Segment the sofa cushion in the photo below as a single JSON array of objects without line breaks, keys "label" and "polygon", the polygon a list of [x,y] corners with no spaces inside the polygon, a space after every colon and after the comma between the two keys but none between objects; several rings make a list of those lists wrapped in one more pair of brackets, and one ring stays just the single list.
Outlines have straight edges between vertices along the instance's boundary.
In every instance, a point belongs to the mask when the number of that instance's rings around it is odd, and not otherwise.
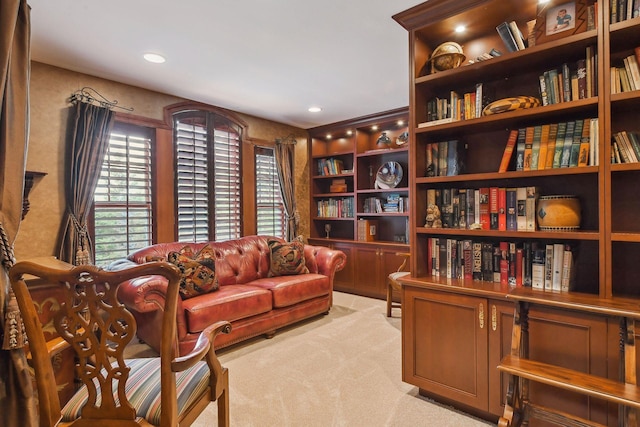
[{"label": "sofa cushion", "polygon": [[192,333],[198,333],[208,326],[220,320],[225,320],[231,322],[268,312],[272,309],[272,299],[271,292],[267,289],[251,285],[235,284],[236,285],[221,286],[217,292],[202,295],[183,301],[183,307],[186,313],[188,330]]},{"label": "sofa cushion", "polygon": [[273,308],[280,308],[290,306],[300,302],[329,294],[331,290],[330,279],[324,275],[310,273],[301,275],[273,277],[256,280],[250,283],[255,286],[270,290],[273,297]]},{"label": "sofa cushion", "polygon": [[301,236],[297,236],[293,241],[288,243],[277,240],[269,240],[268,244],[270,252],[270,269],[269,276],[295,275],[308,273],[309,271],[306,266],[306,260],[304,254],[304,243]]},{"label": "sofa cushion", "polygon": [[181,298],[186,299],[209,292],[214,291],[218,289],[218,283],[215,272],[215,262],[211,248],[209,246],[205,246],[194,255],[190,247],[185,247],[181,250],[176,252],[169,252],[167,256],[167,260],[178,267],[181,272],[180,291]]}]

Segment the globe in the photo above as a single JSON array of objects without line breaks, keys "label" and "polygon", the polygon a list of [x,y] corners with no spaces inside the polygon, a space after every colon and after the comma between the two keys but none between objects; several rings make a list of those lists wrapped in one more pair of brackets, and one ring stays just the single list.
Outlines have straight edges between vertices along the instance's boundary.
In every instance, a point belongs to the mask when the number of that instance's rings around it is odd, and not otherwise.
[{"label": "globe", "polygon": [[445,42],[434,49],[430,59],[432,67],[432,72],[443,71],[459,67],[466,58],[460,45],[454,42]]}]

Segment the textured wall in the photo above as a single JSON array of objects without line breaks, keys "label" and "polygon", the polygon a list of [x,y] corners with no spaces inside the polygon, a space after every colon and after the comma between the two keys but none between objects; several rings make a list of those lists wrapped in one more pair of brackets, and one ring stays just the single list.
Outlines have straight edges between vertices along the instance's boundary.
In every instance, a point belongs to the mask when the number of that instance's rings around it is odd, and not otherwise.
[{"label": "textured wall", "polygon": [[[46,173],[44,177],[36,180],[30,195],[30,211],[22,223],[15,245],[15,252],[18,260],[34,257],[57,255],[62,218],[65,207],[64,194],[64,158],[69,104],[69,97],[73,92],[89,85],[110,100],[118,100],[119,105],[134,108],[134,115],[163,120],[163,107],[184,100],[179,98],[39,63],[32,62],[30,93],[31,101],[29,144],[26,169]],[[301,218],[300,234],[309,236],[309,190],[307,148],[307,134],[305,130],[243,114],[236,114],[249,125],[248,132],[250,138],[267,142],[293,134],[298,142],[296,146],[296,196]]]}]

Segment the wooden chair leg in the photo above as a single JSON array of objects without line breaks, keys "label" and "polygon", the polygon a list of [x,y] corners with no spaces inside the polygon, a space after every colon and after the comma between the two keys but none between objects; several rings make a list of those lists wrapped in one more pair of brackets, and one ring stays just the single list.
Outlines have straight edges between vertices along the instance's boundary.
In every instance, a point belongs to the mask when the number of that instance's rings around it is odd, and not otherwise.
[{"label": "wooden chair leg", "polygon": [[221,393],[217,398],[218,427],[229,427],[230,423],[229,416],[229,384],[228,369],[225,368],[223,372],[223,389]]}]

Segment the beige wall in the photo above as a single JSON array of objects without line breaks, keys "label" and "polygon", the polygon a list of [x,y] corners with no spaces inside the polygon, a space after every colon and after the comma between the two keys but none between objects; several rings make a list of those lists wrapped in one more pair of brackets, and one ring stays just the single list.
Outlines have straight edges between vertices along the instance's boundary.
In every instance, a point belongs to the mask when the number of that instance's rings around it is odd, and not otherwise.
[{"label": "beige wall", "polygon": [[[39,63],[33,62],[31,72],[30,99],[30,135],[27,159],[27,169],[48,174],[36,181],[30,194],[30,210],[21,225],[15,244],[15,252],[18,260],[34,257],[56,255],[63,213],[65,208],[64,193],[64,164],[65,140],[70,94],[88,85],[111,100],[117,100],[119,105],[134,108],[132,114],[153,119],[163,120],[163,107],[185,100],[184,99],[139,88]],[[240,113],[236,113],[248,126],[248,135],[253,143],[270,144],[277,138],[293,134],[297,138],[295,176],[297,204],[301,219],[299,234],[309,236],[309,195],[307,134],[305,130]],[[245,155],[252,150],[244,150]]]}]

